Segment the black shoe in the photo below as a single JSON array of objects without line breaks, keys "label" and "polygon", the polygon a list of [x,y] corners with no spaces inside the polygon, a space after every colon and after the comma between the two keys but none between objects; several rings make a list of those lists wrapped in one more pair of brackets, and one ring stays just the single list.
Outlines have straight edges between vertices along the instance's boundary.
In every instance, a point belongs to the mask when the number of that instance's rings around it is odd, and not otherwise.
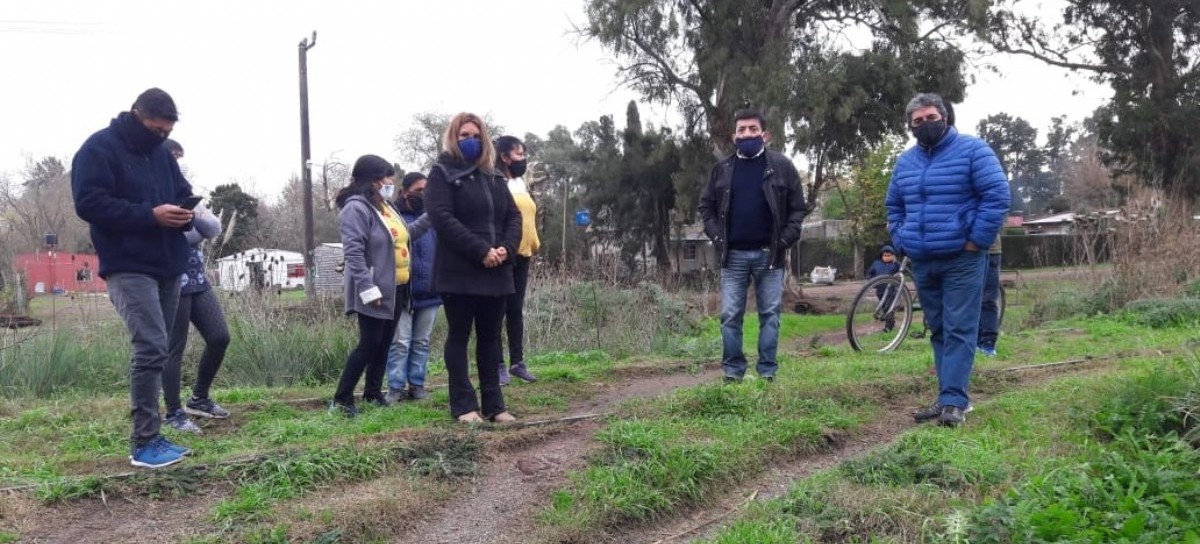
[{"label": "black shoe", "polygon": [[335,401],[331,401],[329,408],[329,414],[339,413],[348,418],[354,418],[358,416],[360,412],[354,404],[345,404]]},{"label": "black shoe", "polygon": [[915,422],[922,423],[940,418],[944,407],[940,402],[936,402],[928,407],[916,411],[912,413]]},{"label": "black shoe", "polygon": [[408,398],[414,401],[417,401],[425,399],[428,397],[428,391],[423,387],[415,386],[411,386],[408,390]]},{"label": "black shoe", "polygon": [[726,376],[722,379],[724,384],[736,384],[742,382],[742,378],[731,376]]},{"label": "black shoe", "polygon": [[379,407],[387,407],[393,405],[385,396],[381,395],[373,395],[371,396],[363,396],[363,402],[366,403],[373,404]]},{"label": "black shoe", "polygon": [[769,375],[767,376],[761,376],[761,379],[768,383],[772,383],[776,380],[774,375]]},{"label": "black shoe", "polygon": [[409,391],[405,389],[400,389],[398,390],[391,390],[383,397],[391,406],[409,399]]},{"label": "black shoe", "polygon": [[962,408],[946,405],[943,409],[938,419],[939,425],[949,427],[956,427],[965,422],[965,414]]}]

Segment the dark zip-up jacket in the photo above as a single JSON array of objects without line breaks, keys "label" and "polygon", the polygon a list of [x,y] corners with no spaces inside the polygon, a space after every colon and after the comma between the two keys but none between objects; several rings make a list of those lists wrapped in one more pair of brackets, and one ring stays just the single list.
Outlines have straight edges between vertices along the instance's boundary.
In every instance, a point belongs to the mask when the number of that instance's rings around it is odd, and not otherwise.
[{"label": "dark zip-up jacket", "polygon": [[[437,236],[433,273],[433,289],[440,294],[491,296],[505,296],[515,292],[511,262],[516,258],[522,231],[521,216],[503,177],[490,168],[485,172],[474,165],[443,154],[429,173],[425,196],[426,210]],[[509,258],[498,268],[486,268],[483,262],[491,248],[505,247]]]},{"label": "dark zip-up jacket", "polygon": [[[799,240],[803,220],[807,210],[798,172],[791,161],[785,155],[765,149],[767,164],[764,174],[763,190],[773,220],[771,254],[772,266],[783,266],[786,250]],[[735,161],[739,160],[735,153],[713,165],[708,182],[701,196],[698,211],[704,223],[705,234],[713,241],[718,262],[723,267],[726,261],[731,196],[730,192]]]},{"label": "dark zip-up jacket", "polygon": [[192,193],[192,188],[184,178],[176,162],[161,144],[147,150],[137,148],[126,135],[131,129],[130,123],[139,123],[130,112],[122,112],[108,127],[95,133],[86,140],[73,158],[71,173],[72,194],[77,215],[89,224],[91,239],[99,258],[99,275],[104,278],[116,273],[137,273],[164,280],[181,276],[186,269],[190,249],[184,233],[192,224],[179,228],[170,228],[157,225],[152,209],[161,204],[182,204]]},{"label": "dark zip-up jacket", "polygon": [[[410,260],[410,295],[412,299],[412,308],[416,310],[438,306],[442,304],[440,297],[433,289],[433,263],[436,245],[436,234],[432,229],[419,238],[410,240],[411,255]],[[403,199],[397,199],[397,205],[406,222],[410,224],[416,222],[420,216],[403,203]]]}]

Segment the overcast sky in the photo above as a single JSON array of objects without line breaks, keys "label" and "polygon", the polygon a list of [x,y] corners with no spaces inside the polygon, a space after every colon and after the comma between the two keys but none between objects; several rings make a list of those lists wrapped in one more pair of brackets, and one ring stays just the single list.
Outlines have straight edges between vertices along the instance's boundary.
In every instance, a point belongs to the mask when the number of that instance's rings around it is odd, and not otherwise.
[{"label": "overcast sky", "polygon": [[[252,193],[271,200],[300,167],[297,53],[299,41],[317,30],[318,39],[308,58],[313,161],[319,164],[333,153],[346,163],[367,152],[398,160],[393,140],[415,113],[429,111],[489,113],[513,134],[545,134],[559,123],[573,130],[583,122],[610,113],[622,124],[626,103],[638,95],[618,86],[613,61],[596,43],[579,43],[571,24],[584,24],[583,0],[328,1],[294,0],[288,2],[123,0],[5,0],[0,15],[0,71],[6,78],[0,89],[0,172],[18,176],[28,156],[54,155],[68,160],[87,136],[104,126],[145,88],[159,86],[173,95],[182,116],[172,136],[185,146],[187,166],[201,192],[233,180]],[[1041,129],[1057,114],[1078,120],[1091,113],[1111,93],[1083,78],[1028,60],[1000,58],[1003,76],[979,70],[965,102],[956,108],[960,127],[971,133],[979,119],[1000,111],[1023,117]],[[670,121],[663,109],[642,105],[642,121],[657,124]]]}]

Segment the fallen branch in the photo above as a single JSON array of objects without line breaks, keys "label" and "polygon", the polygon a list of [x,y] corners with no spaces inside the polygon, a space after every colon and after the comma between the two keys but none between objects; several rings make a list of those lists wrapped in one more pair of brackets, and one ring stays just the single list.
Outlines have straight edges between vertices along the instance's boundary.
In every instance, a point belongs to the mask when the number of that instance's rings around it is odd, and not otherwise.
[{"label": "fallen branch", "polygon": [[518,423],[514,425],[507,425],[506,428],[519,428],[565,423],[602,418],[611,415],[610,411],[601,413],[593,413],[549,419],[524,422]]},{"label": "fallen branch", "polygon": [[1095,359],[1090,356],[1086,356],[1081,359],[1074,359],[1055,362],[1043,363],[996,369],[996,371],[1005,372],[1014,372],[1037,369],[1061,366],[1066,366],[1107,359],[1109,358]]},{"label": "fallen branch", "polygon": [[752,502],[758,494],[758,490],[755,490],[745,501],[736,507],[729,510],[699,525],[695,526],[680,533],[674,534],[654,542],[653,544],[662,544],[679,538],[688,535],[724,519],[735,512],[744,508]]}]

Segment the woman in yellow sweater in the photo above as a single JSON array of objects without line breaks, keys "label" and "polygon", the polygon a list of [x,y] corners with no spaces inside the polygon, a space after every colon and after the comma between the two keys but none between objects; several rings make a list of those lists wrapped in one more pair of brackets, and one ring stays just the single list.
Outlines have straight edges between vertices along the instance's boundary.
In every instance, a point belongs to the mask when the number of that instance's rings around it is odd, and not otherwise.
[{"label": "woman in yellow sweater", "polygon": [[510,365],[507,369],[503,360],[500,365],[500,385],[507,385],[510,381],[510,374],[530,383],[536,381],[536,377],[530,373],[525,364],[523,310],[531,259],[541,245],[536,229],[536,205],[529,192],[523,179],[527,165],[526,151],[522,141],[514,136],[501,136],[495,143],[498,160],[497,168],[505,177],[522,219],[522,235],[519,247],[513,263],[515,293],[507,297],[505,319],[510,358]]},{"label": "woman in yellow sweater", "polygon": [[395,191],[393,166],[383,158],[373,155],[364,155],[357,160],[352,171],[350,184],[339,192],[335,200],[339,208],[339,225],[344,254],[345,312],[358,314],[359,342],[347,359],[330,408],[352,418],[358,413],[353,393],[359,379],[366,374],[362,401],[384,406],[388,403],[382,391],[387,352],[395,330],[399,312],[409,304],[408,287],[410,272],[410,240],[418,238],[428,230],[428,219],[423,217],[408,226],[392,204]]}]

